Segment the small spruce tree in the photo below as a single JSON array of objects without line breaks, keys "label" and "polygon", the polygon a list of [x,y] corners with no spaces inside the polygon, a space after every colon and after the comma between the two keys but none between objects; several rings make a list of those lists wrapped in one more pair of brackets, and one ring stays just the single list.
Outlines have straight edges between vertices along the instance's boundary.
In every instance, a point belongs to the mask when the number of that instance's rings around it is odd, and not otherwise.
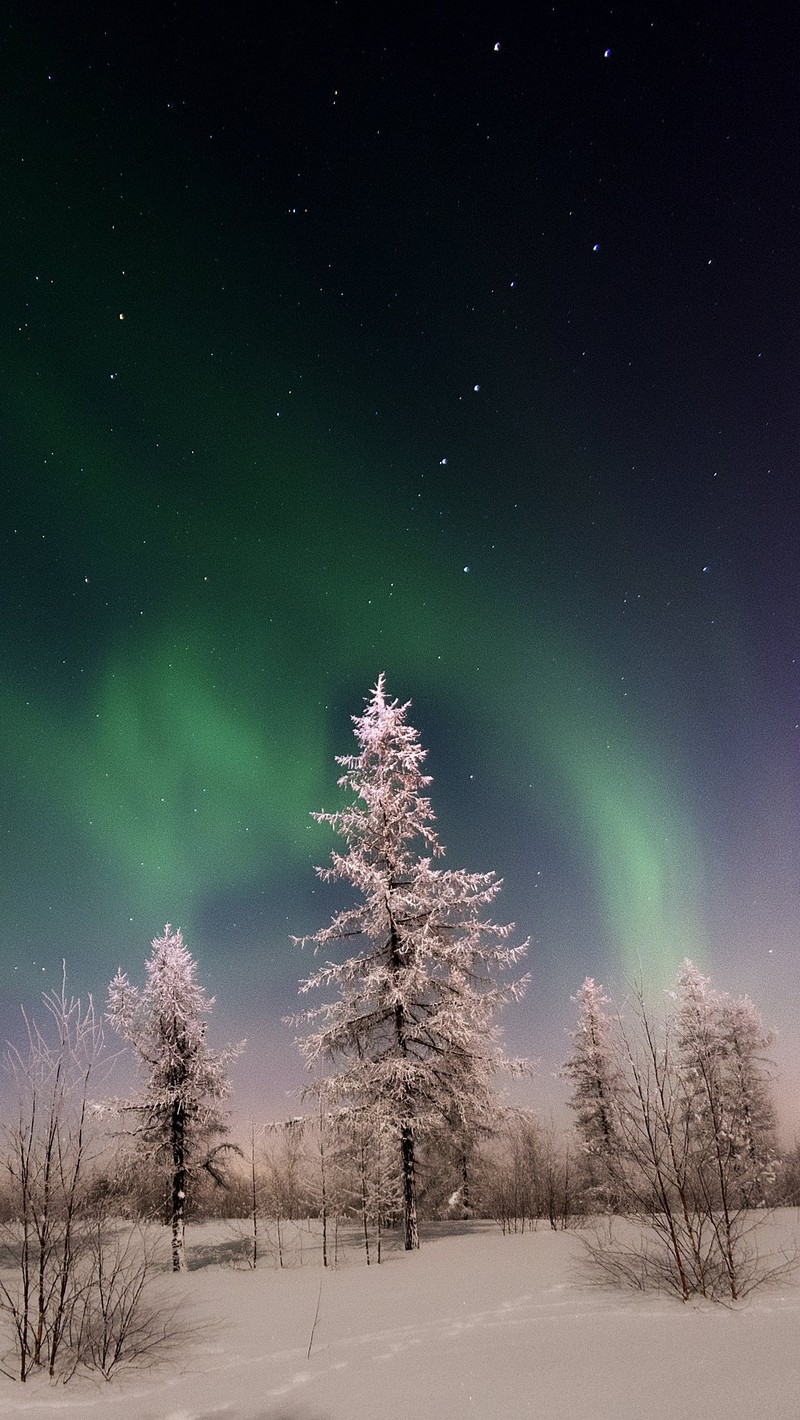
[{"label": "small spruce tree", "polygon": [[165,1167],[169,1181],[168,1213],[172,1232],[172,1262],[174,1271],[186,1270],[184,1238],[187,1195],[191,1178],[202,1168],[219,1184],[225,1182],[221,1169],[225,1154],[236,1149],[222,1138],[228,1129],[218,1106],[231,1092],[225,1066],[242,1050],[240,1045],[215,1053],[206,1042],[206,1020],[214,1004],[196,980],[197,965],[183,941],[180,929],[173,932],[167,923],[163,935],[152,941],[152,954],[146,964],[146,987],[140,992],[120,969],[109,987],[108,1018],[115,1030],[130,1043],[142,1066],[144,1081],[139,1099],[115,1102],[115,1107],[139,1118],[134,1131],[145,1151]]},{"label": "small spruce tree", "polygon": [[749,998],[735,998],[716,990],[688,958],[678,972],[675,1015],[678,1062],[686,1096],[685,1108],[692,1113],[696,1143],[697,1170],[706,1192],[716,1199],[726,1218],[728,1209],[761,1205],[773,1179],[776,1154],[776,1118],[770,1087],[775,1068],[765,1053],[774,1037],[765,1031],[759,1014]]},{"label": "small spruce tree", "polygon": [[612,1211],[619,1203],[622,1190],[621,1144],[619,1120],[620,1093],[624,1088],[623,1074],[618,1061],[618,1051],[613,1031],[613,1022],[605,1009],[613,1004],[593,979],[587,977],[574,999],[578,1006],[578,1027],[572,1033],[573,1051],[561,1072],[572,1081],[571,1105],[574,1110],[584,1153],[587,1189],[590,1197]]}]

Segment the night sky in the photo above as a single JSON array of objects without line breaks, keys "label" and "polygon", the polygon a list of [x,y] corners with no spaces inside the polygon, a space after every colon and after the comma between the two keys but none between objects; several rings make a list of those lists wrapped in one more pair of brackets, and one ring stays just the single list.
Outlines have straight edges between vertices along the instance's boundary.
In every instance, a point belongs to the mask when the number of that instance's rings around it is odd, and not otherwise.
[{"label": "night sky", "polygon": [[495,913],[530,938],[531,991],[504,1015],[509,1049],[541,1060],[524,1100],[547,1111],[567,1092],[553,1081],[584,975],[620,986],[639,969],[661,988],[687,954],[724,989],[749,992],[778,1032],[788,1133],[800,1126],[798,418],[800,247],[798,55],[785,5],[528,4],[160,3],[6,6],[2,22],[0,369],[2,460],[0,675],[0,1028],[5,1038],[66,961],[72,988],[100,998],[119,963],[139,981],[151,939],[168,921],[181,927],[216,1003],[212,1035],[250,1040],[235,1073],[238,1108],[279,1115],[304,1071],[283,1018],[312,962],[289,939],[325,924],[340,901],[313,877],[334,841],[309,813],[339,806],[334,756],[354,749],[351,723],[381,670],[426,744],[445,866],[497,871],[506,882]]}]

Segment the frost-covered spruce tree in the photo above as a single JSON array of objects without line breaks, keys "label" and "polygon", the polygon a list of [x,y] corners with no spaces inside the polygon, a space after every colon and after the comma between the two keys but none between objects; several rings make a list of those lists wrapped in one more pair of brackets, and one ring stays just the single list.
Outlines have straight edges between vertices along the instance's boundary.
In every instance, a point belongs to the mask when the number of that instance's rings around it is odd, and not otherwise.
[{"label": "frost-covered spruce tree", "polygon": [[727,1048],[726,1077],[732,1115],[735,1122],[735,1167],[743,1204],[749,1207],[762,1205],[775,1179],[778,1154],[777,1135],[777,1115],[773,1095],[774,1064],[765,1053],[775,1041],[773,1033],[765,1030],[760,1014],[749,997],[731,999],[726,994],[720,1004],[722,1026]]},{"label": "frost-covered spruce tree", "polygon": [[316,870],[323,881],[349,883],[360,895],[356,906],[337,912],[329,926],[299,941],[322,949],[344,941],[349,954],[342,962],[329,961],[301,985],[301,992],[332,988],[335,999],[297,1018],[313,1028],[299,1044],[309,1066],[325,1060],[332,1068],[327,1083],[332,1096],[352,1108],[376,1107],[390,1120],[399,1149],[406,1249],[418,1247],[415,1165],[419,1134],[442,1120],[461,1119],[470,1126],[479,1114],[492,1115],[492,1078],[506,1061],[492,1017],[499,1006],[524,989],[524,980],[501,987],[497,977],[523,955],[527,945],[504,947],[514,925],[497,926],[482,915],[502,885],[493,874],[436,869],[432,861],[444,853],[435,832],[433,810],[424,792],[431,780],[422,770],[426,752],[406,718],[409,705],[387,700],[382,674],[361,716],[353,717],[359,753],[336,759],[345,771],[338,783],[355,796],[346,809],[314,814],[343,837],[347,851],[332,853],[332,866]]},{"label": "frost-covered spruce tree", "polygon": [[138,1058],[145,1079],[138,1099],[115,1102],[115,1109],[131,1113],[138,1119],[134,1132],[146,1153],[165,1168],[169,1181],[169,1215],[172,1233],[172,1270],[185,1271],[184,1235],[187,1194],[192,1177],[204,1169],[218,1183],[225,1181],[221,1172],[223,1156],[235,1148],[222,1139],[228,1127],[218,1106],[231,1092],[225,1066],[242,1050],[240,1045],[215,1053],[206,1042],[206,1020],[214,1004],[196,980],[197,964],[183,942],[180,930],[173,931],[168,923],[162,936],[152,941],[152,954],[146,964],[146,985],[140,992],[120,969],[109,987],[108,1017],[115,1030],[129,1042]]},{"label": "frost-covered spruce tree", "polygon": [[572,1081],[571,1103],[585,1154],[589,1191],[612,1210],[619,1202],[623,1187],[622,1143],[619,1122],[620,1097],[625,1085],[613,1023],[606,1010],[612,1003],[593,979],[587,977],[574,999],[578,1006],[578,1027],[572,1033],[573,1052],[563,1068],[563,1073]]},{"label": "frost-covered spruce tree", "polygon": [[686,1107],[694,1122],[696,1165],[699,1186],[719,1204],[726,1218],[728,1210],[761,1204],[774,1172],[776,1120],[771,1093],[772,1064],[764,1053],[772,1042],[753,1003],[747,998],[735,999],[712,988],[711,983],[688,958],[680,968],[675,995],[674,1023],[679,1067],[686,1096]]}]

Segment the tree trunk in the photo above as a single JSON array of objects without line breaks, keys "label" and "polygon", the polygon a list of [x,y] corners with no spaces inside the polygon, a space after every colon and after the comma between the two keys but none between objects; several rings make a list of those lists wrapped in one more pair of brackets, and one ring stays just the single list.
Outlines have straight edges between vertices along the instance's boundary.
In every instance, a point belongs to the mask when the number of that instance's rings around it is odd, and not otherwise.
[{"label": "tree trunk", "polygon": [[359,1146],[359,1170],[361,1193],[361,1205],[366,1261],[367,1266],[370,1266],[369,1212],[368,1182],[367,1167],[366,1144],[362,1128]]},{"label": "tree trunk", "polygon": [[415,1150],[413,1128],[406,1122],[401,1128],[401,1156],[404,1216],[404,1246],[407,1251],[420,1247],[417,1219],[415,1170]]},{"label": "tree trunk", "polygon": [[[417,1222],[414,1133],[412,1125],[407,1118],[401,1126],[401,1163],[404,1215],[405,1250],[411,1250],[419,1247],[419,1238]],[[392,973],[396,981],[403,963],[401,945],[387,897],[387,907],[391,929],[389,947]],[[406,1037],[406,1020],[403,1006],[399,1000],[394,1007],[395,1038],[399,1055],[404,1059],[408,1056]],[[404,1107],[408,1100],[408,1085],[404,1085]]]},{"label": "tree trunk", "polygon": [[324,1142],[321,1134],[320,1139],[321,1190],[322,1241],[323,1266],[327,1268],[328,1264],[328,1250],[327,1246],[328,1230],[328,1216]]},{"label": "tree trunk", "polygon": [[255,1129],[254,1124],[251,1120],[251,1200],[252,1234],[251,1265],[255,1271],[258,1263],[258,1212],[259,1214],[255,1148]]},{"label": "tree trunk", "polygon": [[461,1149],[461,1163],[462,1185],[461,1189],[462,1197],[462,1209],[466,1216],[470,1210],[470,1195],[468,1161],[468,1153],[466,1144],[464,1142]]},{"label": "tree trunk", "polygon": [[185,1116],[182,1102],[174,1101],[172,1112],[172,1144],[173,1166],[171,1198],[172,1268],[174,1272],[186,1272],[185,1243],[185,1214],[187,1177],[185,1143]]}]

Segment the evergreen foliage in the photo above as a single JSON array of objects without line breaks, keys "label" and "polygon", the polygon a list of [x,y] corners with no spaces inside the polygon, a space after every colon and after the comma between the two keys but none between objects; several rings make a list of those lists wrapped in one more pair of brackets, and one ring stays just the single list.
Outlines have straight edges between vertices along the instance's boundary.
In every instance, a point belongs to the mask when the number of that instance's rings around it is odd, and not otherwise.
[{"label": "evergreen foliage", "polygon": [[612,1225],[590,1250],[605,1274],[643,1286],[653,1283],[670,1287],[685,1299],[695,1294],[738,1300],[775,1271],[759,1255],[753,1209],[764,1205],[775,1171],[775,1115],[770,1090],[772,1067],[764,1052],[771,1042],[751,1001],[717,992],[688,958],[682,965],[663,1020],[659,1022],[647,1006],[641,986],[633,995],[630,1026],[617,1012],[612,1019],[604,1010],[610,1003],[588,979],[578,996],[579,1026],[573,1034],[573,1053],[563,1070],[573,1079],[573,1106],[594,1192],[612,1210],[637,1218],[643,1226],[642,1241],[633,1248],[614,1242]]},{"label": "evergreen foliage", "polygon": [[571,1100],[583,1146],[587,1189],[593,1200],[613,1209],[619,1200],[620,1184],[618,1163],[620,1146],[618,1101],[622,1080],[614,1046],[613,1023],[605,1009],[613,1004],[592,978],[586,978],[575,998],[578,1008],[578,1027],[572,1034],[573,1052],[562,1073],[571,1079],[573,1089]]},{"label": "evergreen foliage", "polygon": [[242,1050],[240,1045],[215,1053],[206,1041],[206,1023],[214,1002],[196,980],[197,965],[183,941],[180,929],[173,932],[167,923],[163,936],[153,939],[152,954],[146,964],[146,985],[140,992],[120,969],[109,987],[108,1017],[115,1030],[129,1041],[140,1061],[144,1078],[139,1099],[116,1102],[116,1108],[137,1116],[136,1136],[147,1153],[165,1168],[169,1181],[169,1217],[172,1230],[173,1270],[185,1270],[184,1234],[187,1192],[192,1178],[201,1168],[221,1184],[224,1155],[234,1147],[220,1138],[227,1133],[227,1124],[218,1106],[231,1091],[225,1067]]},{"label": "evergreen foliage", "polygon": [[678,975],[675,1016],[676,1046],[685,1095],[685,1108],[691,1115],[699,1185],[715,1199],[721,1208],[763,1205],[768,1188],[774,1181],[777,1152],[775,1111],[770,1089],[773,1068],[765,1053],[774,1039],[764,1028],[757,1010],[749,998],[734,999],[713,989],[710,982],[687,958]]},{"label": "evergreen foliage", "polygon": [[355,797],[344,810],[314,814],[344,838],[346,852],[333,851],[331,867],[316,870],[324,882],[348,882],[361,896],[356,906],[337,911],[330,925],[303,939],[317,949],[344,942],[351,953],[342,961],[329,961],[301,984],[301,993],[330,988],[337,994],[331,1001],[297,1018],[313,1028],[300,1044],[309,1067],[323,1060],[333,1067],[328,1089],[339,1103],[357,1109],[376,1109],[393,1123],[400,1149],[406,1248],[417,1247],[415,1160],[419,1133],[445,1118],[468,1134],[493,1113],[492,1078],[507,1062],[493,1018],[497,1008],[524,989],[524,979],[502,988],[496,976],[519,960],[528,945],[505,946],[514,925],[497,926],[484,915],[502,885],[493,874],[440,869],[433,862],[444,854],[434,827],[434,815],[425,791],[431,781],[422,768],[426,753],[406,718],[409,705],[388,700],[381,675],[362,716],[354,717],[358,753],[337,759],[345,771],[338,783]]}]

